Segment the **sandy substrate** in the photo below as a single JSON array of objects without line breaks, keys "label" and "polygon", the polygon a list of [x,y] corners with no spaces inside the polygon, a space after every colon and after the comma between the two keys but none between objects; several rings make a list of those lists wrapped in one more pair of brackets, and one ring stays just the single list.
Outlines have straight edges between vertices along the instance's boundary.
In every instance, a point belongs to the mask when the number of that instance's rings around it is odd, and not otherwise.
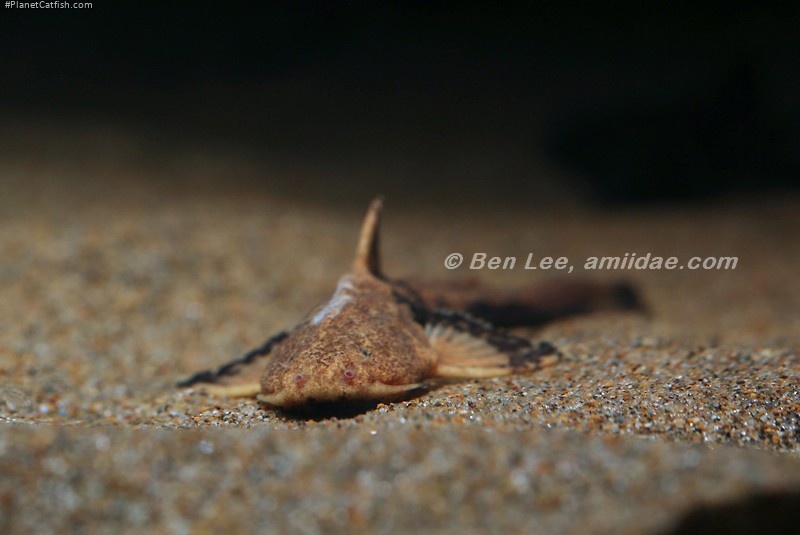
[{"label": "sandy substrate", "polygon": [[[653,533],[796,526],[800,495],[800,247],[800,199],[719,202],[706,206],[599,213],[577,208],[543,209],[532,199],[529,210],[469,205],[449,207],[387,199],[384,240],[386,270],[392,274],[447,279],[471,273],[444,269],[443,260],[450,252],[566,256],[578,267],[569,277],[588,276],[579,268],[587,256],[650,253],[663,256],[739,256],[733,271],[601,272],[590,277],[633,280],[649,305],[649,315],[612,313],[576,318],[518,333],[553,342],[563,354],[559,364],[533,375],[450,384],[413,400],[386,405],[353,418],[291,419],[246,400],[228,400],[173,387],[185,375],[223,362],[295,323],[329,294],[350,260],[363,210],[374,192],[357,191],[351,204],[333,205],[277,194],[267,187],[208,185],[196,171],[235,175],[267,171],[209,156],[156,172],[140,167],[128,174],[113,154],[94,161],[7,155],[0,162],[0,324],[0,531],[8,533],[84,531],[185,533],[189,531],[394,533],[434,529],[441,532]],[[519,269],[477,273],[500,287],[524,286],[547,276]]]}]

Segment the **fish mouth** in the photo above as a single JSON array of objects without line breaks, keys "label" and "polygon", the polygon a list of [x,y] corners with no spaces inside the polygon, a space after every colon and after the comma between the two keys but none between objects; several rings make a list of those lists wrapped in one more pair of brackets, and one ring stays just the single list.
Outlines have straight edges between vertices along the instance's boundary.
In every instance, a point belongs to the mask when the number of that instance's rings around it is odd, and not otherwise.
[{"label": "fish mouth", "polygon": [[257,395],[258,401],[283,412],[300,414],[321,412],[334,414],[339,413],[347,413],[355,410],[357,415],[376,407],[379,403],[396,401],[410,398],[425,392],[429,386],[424,383],[417,383],[401,385],[392,385],[381,383],[374,383],[364,387],[351,390],[305,389],[301,392],[292,392],[287,390]]},{"label": "fish mouth", "polygon": [[284,391],[276,393],[268,394],[261,394],[257,395],[257,400],[262,403],[270,406],[278,408],[286,405],[287,395],[288,394]]}]

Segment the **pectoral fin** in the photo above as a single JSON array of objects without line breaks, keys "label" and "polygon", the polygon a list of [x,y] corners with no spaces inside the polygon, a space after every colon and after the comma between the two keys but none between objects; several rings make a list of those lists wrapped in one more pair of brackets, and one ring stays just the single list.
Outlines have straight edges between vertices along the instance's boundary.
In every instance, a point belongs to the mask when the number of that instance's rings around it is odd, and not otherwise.
[{"label": "pectoral fin", "polygon": [[260,379],[266,363],[275,347],[286,338],[288,332],[282,332],[267,340],[264,344],[246,353],[242,356],[214,370],[206,370],[193,375],[178,383],[178,387],[198,387],[212,394],[230,397],[254,397],[260,393]]},{"label": "pectoral fin", "polygon": [[500,376],[531,371],[553,363],[557,360],[555,347],[544,341],[535,347],[526,339],[495,329],[490,325],[464,314],[452,312],[434,312],[426,326],[426,330],[430,343],[438,358],[435,376],[446,378],[479,378]]}]

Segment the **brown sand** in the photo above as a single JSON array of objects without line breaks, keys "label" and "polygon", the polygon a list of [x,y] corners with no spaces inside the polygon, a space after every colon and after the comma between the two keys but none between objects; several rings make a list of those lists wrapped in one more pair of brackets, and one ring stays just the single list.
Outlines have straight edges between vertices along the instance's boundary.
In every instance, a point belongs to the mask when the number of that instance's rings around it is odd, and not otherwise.
[{"label": "brown sand", "polygon": [[[175,381],[198,369],[219,364],[292,325],[328,294],[350,261],[363,208],[375,191],[357,191],[351,203],[337,207],[276,193],[247,179],[252,175],[290,183],[293,177],[220,155],[184,155],[157,167],[131,161],[118,138],[79,155],[51,154],[32,142],[21,154],[10,148],[0,161],[0,324],[0,531],[7,533],[84,531],[135,532],[332,532],[394,533],[425,529],[443,532],[642,533],[730,527],[731,511],[744,511],[735,527],[781,527],[800,503],[800,295],[799,199],[733,201],[683,208],[596,213],[578,208],[504,211],[501,206],[438,206],[387,199],[384,240],[387,272],[445,279],[470,272],[445,270],[442,263],[449,252],[507,255],[564,255],[580,266],[586,256],[649,252],[664,256],[739,256],[735,271],[603,272],[592,276],[635,281],[650,307],[650,315],[610,313],[572,319],[522,333],[553,342],[564,355],[560,364],[535,375],[452,384],[410,401],[383,406],[357,417],[306,421],[279,416],[250,401],[228,400],[174,389]],[[482,271],[477,275],[498,285],[523,286],[545,277],[519,268],[512,271]],[[236,187],[214,181],[230,174]]]}]

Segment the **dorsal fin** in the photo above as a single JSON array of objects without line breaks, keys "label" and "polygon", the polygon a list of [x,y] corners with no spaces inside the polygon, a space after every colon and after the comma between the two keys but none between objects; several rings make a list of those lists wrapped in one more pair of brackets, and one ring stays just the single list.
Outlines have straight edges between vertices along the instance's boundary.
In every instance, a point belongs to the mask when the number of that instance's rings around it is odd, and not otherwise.
[{"label": "dorsal fin", "polygon": [[379,248],[379,234],[380,218],[383,202],[383,198],[379,197],[372,201],[369,207],[362,226],[353,267],[354,271],[365,271],[377,277],[381,277],[380,255]]}]

